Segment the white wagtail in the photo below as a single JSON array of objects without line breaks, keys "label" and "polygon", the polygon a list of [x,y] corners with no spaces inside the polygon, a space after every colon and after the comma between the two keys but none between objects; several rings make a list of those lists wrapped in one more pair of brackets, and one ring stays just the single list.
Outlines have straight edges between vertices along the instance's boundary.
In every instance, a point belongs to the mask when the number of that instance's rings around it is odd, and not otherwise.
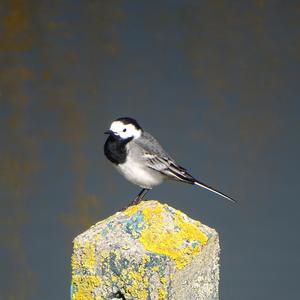
[{"label": "white wagtail", "polygon": [[143,130],[136,120],[127,117],[119,118],[112,122],[109,130],[104,133],[109,134],[104,146],[104,152],[106,156],[114,165],[117,169],[126,179],[142,188],[141,192],[137,196],[130,204],[131,205],[139,203],[150,189],[157,185],[161,184],[165,179],[171,179],[199,186],[217,194],[235,203],[235,200],[219,191],[199,181],[189,174],[186,169],[177,164],[152,135]]}]

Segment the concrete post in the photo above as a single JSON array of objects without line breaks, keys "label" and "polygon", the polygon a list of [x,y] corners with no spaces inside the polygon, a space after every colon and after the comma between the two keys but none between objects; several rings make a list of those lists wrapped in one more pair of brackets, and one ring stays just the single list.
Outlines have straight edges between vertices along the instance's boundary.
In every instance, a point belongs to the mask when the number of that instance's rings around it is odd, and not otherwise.
[{"label": "concrete post", "polygon": [[218,235],[216,231],[188,217],[183,213],[157,201],[146,201],[114,215],[96,224],[86,231],[75,238],[72,260],[72,275],[71,296],[72,300],[94,300],[121,299],[160,300],[167,299],[182,300],[186,299],[213,300],[218,300],[219,268],[219,254],[220,250]]}]

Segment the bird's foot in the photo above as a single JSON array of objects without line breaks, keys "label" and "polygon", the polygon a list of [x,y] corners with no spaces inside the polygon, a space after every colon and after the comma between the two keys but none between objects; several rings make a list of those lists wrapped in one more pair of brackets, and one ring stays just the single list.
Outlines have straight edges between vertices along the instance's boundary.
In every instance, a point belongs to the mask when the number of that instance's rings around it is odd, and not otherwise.
[{"label": "bird's foot", "polygon": [[146,195],[149,190],[150,189],[143,188],[141,191],[133,201],[129,203],[129,205],[123,208],[122,211],[126,210],[128,207],[139,204],[145,195]]},{"label": "bird's foot", "polygon": [[142,198],[138,197],[135,198],[135,199],[130,202],[127,206],[123,207],[121,211],[123,211],[132,206],[139,204],[141,202]]}]

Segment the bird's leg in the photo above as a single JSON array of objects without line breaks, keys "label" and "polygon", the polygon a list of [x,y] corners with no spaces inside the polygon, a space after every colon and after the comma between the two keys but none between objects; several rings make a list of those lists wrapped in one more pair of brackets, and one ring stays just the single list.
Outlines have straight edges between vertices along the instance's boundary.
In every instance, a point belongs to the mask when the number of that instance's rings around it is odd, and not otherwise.
[{"label": "bird's leg", "polygon": [[150,189],[143,188],[133,201],[129,203],[129,205],[123,208],[122,211],[123,211],[129,207],[133,205],[135,205],[139,203],[148,192]]},{"label": "bird's leg", "polygon": [[137,196],[130,204],[131,205],[135,205],[139,203],[144,197],[148,192],[150,189],[143,188],[139,194]]}]

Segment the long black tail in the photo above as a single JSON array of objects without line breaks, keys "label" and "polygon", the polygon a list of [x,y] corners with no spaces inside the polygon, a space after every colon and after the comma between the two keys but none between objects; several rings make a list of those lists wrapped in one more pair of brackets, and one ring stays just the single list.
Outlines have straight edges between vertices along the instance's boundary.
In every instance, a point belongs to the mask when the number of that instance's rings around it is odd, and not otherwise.
[{"label": "long black tail", "polygon": [[217,190],[203,183],[196,180],[193,183],[193,184],[206,189],[225,198],[226,199],[234,203],[237,203],[235,202],[237,201],[232,198]]},{"label": "long black tail", "polygon": [[236,204],[236,200],[217,190],[199,181],[189,174],[186,169],[182,167],[171,162],[169,162],[168,175],[171,175],[174,179],[201,187],[221,196],[230,201]]}]

